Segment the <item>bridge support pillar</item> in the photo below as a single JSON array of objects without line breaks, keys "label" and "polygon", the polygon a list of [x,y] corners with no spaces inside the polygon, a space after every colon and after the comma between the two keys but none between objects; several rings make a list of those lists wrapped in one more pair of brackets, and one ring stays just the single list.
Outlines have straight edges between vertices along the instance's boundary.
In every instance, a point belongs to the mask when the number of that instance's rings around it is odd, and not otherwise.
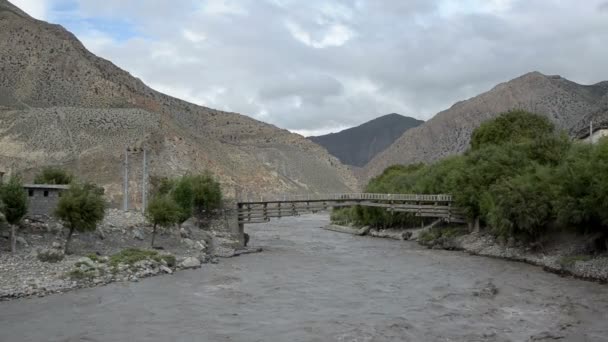
[{"label": "bridge support pillar", "polygon": [[245,247],[244,224],[239,222],[239,209],[243,209],[241,204],[237,204],[236,208],[231,215],[228,215],[227,220],[228,227],[231,234],[238,242],[239,247]]}]

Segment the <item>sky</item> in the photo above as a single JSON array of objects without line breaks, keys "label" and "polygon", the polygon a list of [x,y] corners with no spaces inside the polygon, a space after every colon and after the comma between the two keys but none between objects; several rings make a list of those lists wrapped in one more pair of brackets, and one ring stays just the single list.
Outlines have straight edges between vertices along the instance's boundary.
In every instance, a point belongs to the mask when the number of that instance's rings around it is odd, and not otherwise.
[{"label": "sky", "polygon": [[538,71],[550,75],[558,74],[579,83],[590,84],[608,79],[608,1],[602,0],[207,0],[9,0],[35,18],[61,24],[76,35],[88,49],[140,78],[152,88],[197,104],[232,112],[238,112],[304,135],[319,135],[355,126],[378,116],[394,112],[424,120],[460,101],[491,89],[495,85],[531,71]]}]

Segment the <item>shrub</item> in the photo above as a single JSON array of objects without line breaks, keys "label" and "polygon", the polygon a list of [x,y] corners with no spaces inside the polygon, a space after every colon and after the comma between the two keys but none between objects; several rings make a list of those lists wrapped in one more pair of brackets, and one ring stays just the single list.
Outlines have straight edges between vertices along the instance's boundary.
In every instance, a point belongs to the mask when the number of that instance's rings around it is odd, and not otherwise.
[{"label": "shrub", "polygon": [[62,169],[54,167],[48,167],[43,169],[40,173],[35,176],[34,183],[37,184],[56,184],[63,185],[70,184],[73,180],[73,175],[66,171]]},{"label": "shrub", "polygon": [[552,201],[555,197],[556,190],[553,181],[552,169],[539,166],[531,172],[527,172],[517,176],[504,179],[491,187],[485,195],[482,207],[488,224],[496,235],[506,237],[514,236],[526,239],[536,239],[545,232],[548,226],[553,220],[553,214]]},{"label": "shrub", "polygon": [[154,259],[158,257],[158,252],[153,250],[146,250],[135,248],[128,248],[110,256],[109,265],[114,268],[121,264],[132,265],[139,261],[149,259]]},{"label": "shrub", "polygon": [[180,215],[181,209],[175,201],[168,195],[160,195],[152,198],[146,209],[146,217],[153,225],[153,229],[151,243],[151,247],[154,247],[155,238],[157,231],[157,226],[160,226],[168,228],[177,223]]},{"label": "shrub", "polygon": [[11,228],[11,250],[14,254],[16,251],[16,226],[27,213],[27,196],[20,178],[16,176],[12,176],[9,180],[7,184],[1,185],[0,183],[0,200],[2,204],[1,208],[3,212],[4,219],[8,222]]},{"label": "shrub", "polygon": [[66,253],[70,253],[69,246],[74,231],[84,232],[89,231],[94,231],[97,225],[103,218],[106,204],[103,198],[103,189],[91,184],[83,184],[73,183],[60,199],[55,212],[56,216],[62,220],[69,230],[65,246]]},{"label": "shrub", "polygon": [[180,225],[191,217],[193,209],[194,203],[194,197],[193,180],[191,176],[187,175],[175,181],[173,189],[171,191],[171,196],[180,209],[177,219],[177,223]]},{"label": "shrub", "polygon": [[546,117],[521,110],[514,110],[502,114],[492,120],[486,121],[473,131],[471,138],[471,150],[475,151],[485,146],[494,145],[502,145],[508,143],[515,143],[524,142],[536,139],[537,137],[552,136],[555,132],[555,127]]},{"label": "shrub", "polygon": [[201,217],[210,216],[214,210],[221,208],[222,194],[219,182],[218,183],[208,171],[203,174],[192,176],[191,180],[192,184],[193,199],[192,201],[194,210],[199,218],[199,224]]}]

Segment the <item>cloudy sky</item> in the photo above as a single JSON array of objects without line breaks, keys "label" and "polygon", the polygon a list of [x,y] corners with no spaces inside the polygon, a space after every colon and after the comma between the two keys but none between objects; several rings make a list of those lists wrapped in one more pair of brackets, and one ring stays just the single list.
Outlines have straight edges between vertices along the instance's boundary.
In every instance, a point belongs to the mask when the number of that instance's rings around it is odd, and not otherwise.
[{"label": "cloudy sky", "polygon": [[89,49],[132,73],[157,90],[199,104],[219,109],[243,113],[305,135],[324,133],[359,124],[380,115],[395,112],[425,120],[459,100],[466,99],[526,72],[536,70],[548,74],[558,74],[580,83],[588,84],[608,79],[608,0],[598,0],[290,0],[10,0],[36,18],[58,23],[72,31]]}]

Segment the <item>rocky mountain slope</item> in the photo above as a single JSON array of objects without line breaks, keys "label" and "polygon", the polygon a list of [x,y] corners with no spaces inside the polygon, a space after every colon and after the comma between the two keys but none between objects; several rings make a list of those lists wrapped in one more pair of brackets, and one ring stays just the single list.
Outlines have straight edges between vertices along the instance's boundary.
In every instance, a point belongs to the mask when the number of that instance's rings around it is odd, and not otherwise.
[{"label": "rocky mountain slope", "polygon": [[[125,147],[149,149],[150,173],[154,176],[168,176],[208,169],[218,175],[227,193],[233,195],[237,187],[240,192],[259,195],[263,193],[348,191],[357,189],[357,182],[349,168],[316,144],[300,136],[239,114],[224,112],[196,105],[159,93],[117,66],[90,53],[75,36],[60,26],[33,19],[5,0],[0,0],[0,168],[30,175],[34,170],[46,165],[64,165],[82,177],[102,184],[113,201],[120,198]],[[142,153],[131,152],[131,196],[135,203],[139,196]]]},{"label": "rocky mountain slope", "polygon": [[590,118],[599,121],[608,116],[608,82],[603,82],[593,85],[581,85],[558,76],[547,76],[537,72],[532,72],[505,83],[500,84],[491,90],[468,100],[456,103],[450,108],[441,112],[425,123],[406,132],[388,148],[369,162],[362,172],[362,178],[368,179],[380,173],[387,167],[394,164],[408,164],[420,162],[431,162],[455,154],[464,152],[468,148],[471,132],[484,121],[495,117],[502,112],[514,109],[522,109],[545,115],[560,128],[575,136],[588,125]]},{"label": "rocky mountain slope", "polygon": [[407,130],[419,126],[423,121],[393,113],[382,116],[355,127],[338,132],[320,136],[309,137],[309,139],[324,147],[333,155],[339,159],[342,163],[359,167],[363,167],[374,157],[388,147]]}]

